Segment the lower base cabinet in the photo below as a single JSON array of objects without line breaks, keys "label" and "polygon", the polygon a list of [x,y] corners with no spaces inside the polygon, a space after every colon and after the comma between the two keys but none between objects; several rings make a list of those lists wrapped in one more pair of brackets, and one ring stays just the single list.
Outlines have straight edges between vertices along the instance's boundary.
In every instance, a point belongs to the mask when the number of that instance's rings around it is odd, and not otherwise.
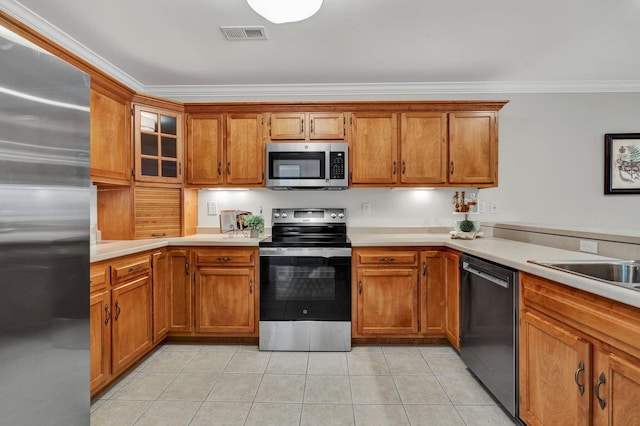
[{"label": "lower base cabinet", "polygon": [[118,374],[147,352],[152,346],[152,292],[150,276],[147,274],[112,289],[113,312],[112,333],[112,362],[113,374]]},{"label": "lower base cabinet", "polygon": [[637,425],[640,418],[640,309],[564,286],[526,273],[520,273],[521,293],[520,336],[520,417],[528,425]]},{"label": "lower base cabinet", "polygon": [[91,266],[91,282],[90,307],[89,311],[90,319],[90,392],[93,393],[107,384],[110,379],[111,365],[111,312],[110,291],[107,286],[107,282],[105,279],[107,272],[107,267],[97,267]]},{"label": "lower base cabinet", "polygon": [[444,338],[445,292],[444,251],[411,248],[371,247],[354,249],[352,265],[353,286],[352,291],[353,317],[352,336],[358,338],[421,338],[425,337]]}]

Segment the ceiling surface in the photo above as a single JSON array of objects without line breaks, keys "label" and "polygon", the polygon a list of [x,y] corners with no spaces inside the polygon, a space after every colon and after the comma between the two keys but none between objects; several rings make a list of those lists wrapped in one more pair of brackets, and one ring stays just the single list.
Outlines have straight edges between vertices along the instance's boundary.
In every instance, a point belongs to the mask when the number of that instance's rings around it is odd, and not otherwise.
[{"label": "ceiling surface", "polygon": [[[25,0],[15,1],[1,0],[0,7],[33,23],[32,27],[65,44],[75,53],[137,88],[245,85],[312,85],[335,84],[514,82],[638,82],[640,78],[640,0],[347,0],[326,0],[317,15],[299,23],[272,24],[254,12],[244,0]],[[220,26],[264,26],[269,40],[227,41]]]}]

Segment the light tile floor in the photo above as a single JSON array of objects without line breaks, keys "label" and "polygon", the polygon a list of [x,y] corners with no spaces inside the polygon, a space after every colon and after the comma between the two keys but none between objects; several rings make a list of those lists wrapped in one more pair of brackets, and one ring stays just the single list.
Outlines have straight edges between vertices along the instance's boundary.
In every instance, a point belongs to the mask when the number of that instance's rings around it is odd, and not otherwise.
[{"label": "light tile floor", "polygon": [[453,349],[447,346],[356,346],[348,353],[260,352],[256,346],[171,343],[160,346],[143,361],[91,403],[91,426],[112,425],[332,425],[510,425],[514,424],[468,372],[465,366]]}]

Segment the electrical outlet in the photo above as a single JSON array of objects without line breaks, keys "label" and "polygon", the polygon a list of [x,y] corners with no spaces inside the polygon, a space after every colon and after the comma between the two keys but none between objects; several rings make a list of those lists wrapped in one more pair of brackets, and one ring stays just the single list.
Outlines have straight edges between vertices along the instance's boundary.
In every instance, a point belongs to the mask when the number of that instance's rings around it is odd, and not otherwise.
[{"label": "electrical outlet", "polygon": [[370,214],[370,203],[368,202],[364,202],[366,203],[362,203],[362,212],[363,216],[369,216]]},{"label": "electrical outlet", "polygon": [[495,201],[491,203],[491,213],[498,213],[499,211],[499,205],[497,201]]},{"label": "electrical outlet", "polygon": [[207,204],[207,211],[209,216],[214,216],[218,214],[217,202],[215,201],[208,201]]},{"label": "electrical outlet", "polygon": [[597,241],[589,240],[580,240],[580,251],[596,254],[598,253],[598,243]]}]

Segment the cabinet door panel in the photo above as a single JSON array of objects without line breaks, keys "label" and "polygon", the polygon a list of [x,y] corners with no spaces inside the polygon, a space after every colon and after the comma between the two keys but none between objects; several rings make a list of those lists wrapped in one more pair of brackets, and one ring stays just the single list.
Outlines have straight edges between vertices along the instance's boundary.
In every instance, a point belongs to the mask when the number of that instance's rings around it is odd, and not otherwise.
[{"label": "cabinet door panel", "polygon": [[305,121],[305,113],[299,113],[294,112],[290,113],[272,113],[269,120],[270,122],[269,135],[271,140],[305,140],[306,130],[304,125],[308,125]]},{"label": "cabinet door panel", "polygon": [[357,273],[358,309],[358,334],[414,334],[418,332],[418,287],[417,273],[415,269],[358,269]]},{"label": "cabinet door panel", "polygon": [[229,184],[261,184],[264,180],[264,146],[262,136],[262,116],[259,114],[227,114],[226,162],[224,168],[226,175],[226,182]]},{"label": "cabinet door panel", "polygon": [[445,282],[443,258],[442,252],[438,251],[426,251],[421,253],[420,272],[421,316],[421,332],[428,334],[444,334],[445,297]]},{"label": "cabinet door panel", "polygon": [[309,140],[344,140],[345,136],[345,118],[343,113],[309,113]]},{"label": "cabinet door panel", "polygon": [[[640,366],[637,362],[633,363],[621,356],[603,351],[597,351],[596,368],[594,372],[594,392],[593,405],[595,425],[629,425],[637,423],[640,418]],[[605,405],[601,407],[601,401]]]},{"label": "cabinet door panel", "polygon": [[90,296],[90,390],[92,394],[98,389],[105,385],[110,378],[111,350],[111,319],[110,292],[106,290],[100,293]]},{"label": "cabinet door panel", "polygon": [[396,183],[398,174],[397,149],[397,114],[393,113],[386,114],[380,113],[353,113],[352,118],[352,149],[351,156],[352,184],[369,184]]},{"label": "cabinet door panel", "polygon": [[418,184],[422,183],[429,184],[438,184],[446,182],[447,142],[447,113],[402,113],[401,118],[401,126],[400,131],[401,139],[400,156],[401,160],[400,169],[400,182]]},{"label": "cabinet door panel", "polygon": [[168,257],[166,252],[159,252],[152,255],[153,261],[153,342],[157,343],[165,337],[168,331],[168,324],[169,300],[168,296],[169,268]]},{"label": "cabinet door panel", "polygon": [[195,287],[195,293],[196,332],[229,333],[251,333],[255,331],[255,309],[254,296],[256,289],[253,269],[233,268],[212,268],[202,267],[197,269]]},{"label": "cabinet door panel", "polygon": [[189,115],[187,119],[187,182],[191,184],[221,184],[223,181],[223,116],[220,114],[207,114],[205,115]]},{"label": "cabinet door panel", "polygon": [[134,129],[135,177],[136,181],[141,181],[163,183],[182,183],[182,157],[183,153],[182,130],[183,115],[172,111],[139,105],[134,105]]},{"label": "cabinet door panel", "polygon": [[560,424],[565,425],[589,425],[589,405],[591,397],[590,379],[591,375],[591,344],[562,325],[526,312],[521,318],[520,333],[520,416],[527,424],[536,425]]},{"label": "cabinet door panel", "polygon": [[150,349],[152,345],[152,293],[150,276],[147,275],[136,279],[126,284],[120,285],[112,290],[112,311],[113,315],[112,336],[112,365],[114,374],[118,374]]},{"label": "cabinet door panel", "polygon": [[498,159],[497,144],[497,114],[493,112],[459,112],[450,114],[449,129],[449,182],[464,184],[497,184],[497,163]]},{"label": "cabinet door panel", "polygon": [[188,252],[185,250],[172,250],[168,251],[170,272],[168,285],[169,299],[169,331],[174,332],[189,333],[192,329],[193,320],[192,313],[192,294],[191,273]]},{"label": "cabinet door panel", "polygon": [[90,101],[90,141],[91,147],[90,156],[91,178],[93,182],[114,183],[128,185],[131,178],[131,147],[129,102],[118,97],[107,96],[92,87]]}]

